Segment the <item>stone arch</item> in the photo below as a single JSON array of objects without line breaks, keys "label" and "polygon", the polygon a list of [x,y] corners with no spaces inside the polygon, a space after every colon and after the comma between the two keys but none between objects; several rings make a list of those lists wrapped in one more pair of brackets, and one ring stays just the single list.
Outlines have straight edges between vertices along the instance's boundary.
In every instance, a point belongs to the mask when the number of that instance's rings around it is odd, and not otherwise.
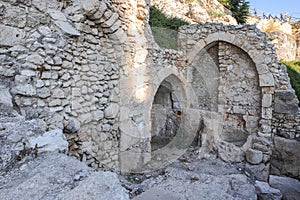
[{"label": "stone arch", "polygon": [[[198,54],[196,59],[195,57],[193,61],[190,65],[188,72],[188,79],[192,83],[191,86],[193,91],[197,97],[197,103],[192,105],[194,109],[199,109],[213,111],[217,111],[217,102],[219,78],[219,73],[217,57],[218,55],[217,51],[218,51],[218,42],[214,42],[204,47]],[[198,66],[202,66],[201,70],[197,65]],[[206,71],[208,73],[202,73]]]},{"label": "stone arch", "polygon": [[171,74],[162,81],[159,85],[154,96],[151,108],[151,151],[162,148],[170,142],[176,135],[180,128],[181,119],[187,103],[185,91],[183,87],[183,83],[173,74]]},{"label": "stone arch", "polygon": [[[269,129],[267,124],[271,124],[271,119],[272,113],[271,102],[273,98],[273,92],[275,89],[275,83],[273,75],[269,70],[269,66],[271,66],[271,61],[266,61],[264,57],[265,53],[263,49],[257,48],[258,44],[254,44],[240,37],[240,34],[234,34],[219,31],[208,35],[204,38],[197,41],[187,52],[187,59],[190,66],[188,70],[188,77],[187,77],[189,84],[193,83],[191,69],[194,62],[199,58],[198,56],[212,46],[218,43],[223,43],[238,49],[246,55],[253,63],[253,68],[256,73],[257,80],[255,81],[258,89],[255,90],[259,92],[258,103],[256,107],[259,112],[256,116],[258,129],[252,130],[251,134],[260,135],[269,134]],[[232,150],[235,149],[230,142],[227,144],[228,137],[222,138],[220,135],[224,127],[222,127],[220,133],[212,133],[213,136],[206,135],[205,137],[211,141],[202,141],[202,145],[204,145],[212,142],[217,144],[219,152],[222,152],[227,155],[222,157],[228,161],[239,161],[244,158],[242,153],[236,153],[242,155],[233,159],[230,156]],[[227,124],[225,114],[220,113],[220,109],[226,109],[226,106],[220,105],[220,99],[218,99],[218,113],[222,115],[223,124]],[[240,144],[232,143],[240,147],[241,145],[246,144],[247,137],[243,139],[243,143]],[[236,121],[240,121],[239,117],[243,120],[244,115],[239,115],[238,113]],[[212,119],[208,119],[207,123],[211,124]],[[266,45],[268,41],[259,41]],[[235,112],[239,113],[237,105]],[[251,123],[249,118],[246,123]],[[241,152],[241,150],[236,150],[237,152]],[[222,79],[220,83],[223,84]],[[252,125],[254,128],[256,125]],[[218,91],[220,91],[219,87]]]},{"label": "stone arch", "polygon": [[189,62],[191,64],[201,50],[203,49],[208,45],[215,42],[221,41],[226,42],[233,45],[238,47],[248,54],[249,56],[255,64],[255,66],[259,76],[259,79],[260,87],[275,87],[275,82],[272,74],[269,70],[262,56],[263,55],[262,50],[260,50],[256,48],[247,41],[237,37],[237,34],[233,34],[226,32],[217,32],[210,34],[205,38],[198,41],[194,46],[192,50],[187,53],[187,58]]}]

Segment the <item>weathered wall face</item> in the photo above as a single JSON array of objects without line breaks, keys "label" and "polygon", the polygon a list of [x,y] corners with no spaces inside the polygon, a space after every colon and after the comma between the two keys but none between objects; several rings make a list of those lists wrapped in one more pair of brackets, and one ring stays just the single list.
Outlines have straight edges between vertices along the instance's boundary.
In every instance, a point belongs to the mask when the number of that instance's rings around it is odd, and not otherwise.
[{"label": "weathered wall face", "polygon": [[252,60],[247,53],[235,46],[225,43],[220,42],[219,46],[220,72],[219,100],[219,105],[224,106],[222,110],[218,110],[226,115],[226,118],[223,126],[222,139],[228,142],[230,142],[238,146],[242,146],[246,141],[248,136],[259,131],[259,126],[258,122],[261,117],[261,105],[262,99],[261,90],[259,87],[258,75]]},{"label": "weathered wall face", "polygon": [[107,168],[116,167],[118,162],[118,142],[119,134],[116,122],[118,111],[118,101],[119,67],[116,61],[118,55],[115,50],[116,46],[120,45],[118,34],[122,31],[120,17],[121,11],[116,9],[112,3],[93,1],[97,6],[93,7],[92,1],[85,2],[84,6],[78,1],[71,1],[66,6],[56,1],[26,1],[26,3],[15,3],[11,1],[2,1],[0,6],[4,6],[4,13],[1,17],[2,21],[0,45],[1,49],[1,63],[0,72],[3,80],[11,81],[11,93],[13,94],[15,106],[20,109],[20,112],[28,118],[38,118],[45,129],[51,129],[58,128],[63,129],[69,142],[70,150],[69,154],[74,155],[79,159],[84,161],[94,168],[102,167]]},{"label": "weathered wall face", "polygon": [[[195,84],[194,88],[205,88],[212,82],[219,83],[218,92],[211,90],[199,93],[195,92],[198,97],[209,93],[218,94],[218,117],[212,117],[212,112],[202,114],[205,128],[202,134],[202,147],[212,151],[217,150],[220,157],[225,160],[233,162],[240,161],[246,158],[248,162],[247,166],[257,179],[266,180],[272,163],[272,173],[282,173],[297,177],[299,173],[295,166],[299,165],[296,160],[299,150],[296,146],[298,140],[296,136],[298,132],[299,116],[298,100],[291,89],[285,66],[276,61],[276,54],[273,46],[266,36],[253,26],[229,26],[202,24],[204,25],[194,25],[181,29],[180,33],[181,44],[187,58],[192,67],[188,69],[190,75],[187,80],[193,77],[188,83]],[[202,78],[211,74],[218,76],[216,65],[219,69],[218,81],[210,79],[208,84],[203,81],[194,81],[194,69],[197,65],[199,67],[197,76]],[[218,48],[214,47],[219,56],[212,56],[212,48],[218,42]],[[220,130],[213,129],[217,121],[222,121]],[[283,134],[290,135],[287,140],[282,139]],[[287,152],[294,148],[291,155],[278,152]],[[269,161],[273,149],[274,155],[272,162]],[[285,148],[283,144],[291,144]],[[204,108],[199,107],[201,113]],[[203,55],[203,49],[207,52]],[[239,141],[230,140],[233,138]],[[202,59],[202,63],[198,61]]]}]

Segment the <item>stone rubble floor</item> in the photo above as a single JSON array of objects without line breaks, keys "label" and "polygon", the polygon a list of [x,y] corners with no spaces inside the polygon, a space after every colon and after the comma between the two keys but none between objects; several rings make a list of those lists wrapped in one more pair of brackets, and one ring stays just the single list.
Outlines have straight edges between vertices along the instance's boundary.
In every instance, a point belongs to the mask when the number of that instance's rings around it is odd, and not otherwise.
[{"label": "stone rubble floor", "polygon": [[186,199],[190,200],[237,199],[257,199],[255,188],[255,181],[244,169],[244,164],[242,163],[232,165],[221,160],[212,155],[206,158],[199,158],[197,148],[190,148],[183,156],[166,168],[146,174],[123,174],[119,178],[123,186],[130,191],[130,195],[131,199],[138,200],[181,200]]}]

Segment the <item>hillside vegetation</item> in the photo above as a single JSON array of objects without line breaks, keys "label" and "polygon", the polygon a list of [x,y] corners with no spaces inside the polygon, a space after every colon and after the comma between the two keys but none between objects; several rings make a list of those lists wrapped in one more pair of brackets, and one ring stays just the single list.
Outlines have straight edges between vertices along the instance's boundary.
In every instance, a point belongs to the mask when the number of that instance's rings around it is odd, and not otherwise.
[{"label": "hillside vegetation", "polygon": [[[291,84],[294,89],[299,100],[300,102],[300,61],[292,61],[286,62],[288,61],[282,61],[287,67],[287,71],[290,78],[290,80]],[[300,106],[300,103],[299,104]]]},{"label": "hillside vegetation", "polygon": [[163,13],[161,11],[154,7],[150,7],[150,14],[149,23],[151,27],[154,38],[156,42],[160,47],[168,49],[173,49],[177,50],[178,48],[177,37],[178,33],[177,32],[180,26],[186,25],[190,24],[189,23],[181,19],[174,17],[168,17]]},{"label": "hillside vegetation", "polygon": [[189,23],[181,19],[174,17],[168,17],[154,6],[150,7],[150,16],[149,23],[151,27],[157,27],[170,29],[178,31],[176,30],[178,30],[180,26],[186,25],[190,24]]}]

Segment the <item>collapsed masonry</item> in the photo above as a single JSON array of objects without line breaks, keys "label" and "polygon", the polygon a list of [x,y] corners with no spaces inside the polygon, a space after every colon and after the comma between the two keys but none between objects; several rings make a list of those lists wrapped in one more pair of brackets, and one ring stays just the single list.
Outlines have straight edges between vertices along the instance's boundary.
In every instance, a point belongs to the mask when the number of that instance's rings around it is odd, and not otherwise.
[{"label": "collapsed masonry", "polygon": [[[180,30],[178,39],[180,48],[178,51],[160,48],[154,41],[147,23],[149,3],[142,0],[120,1],[76,0],[59,2],[55,0],[39,0],[15,1],[1,1],[0,49],[1,103],[6,104],[5,97],[12,95],[14,105],[5,105],[17,108],[27,119],[36,118],[45,130],[62,129],[69,142],[69,153],[96,169],[101,168],[128,171],[144,171],[157,169],[170,162],[169,157],[181,155],[197,136],[201,144],[201,151],[203,155],[214,152],[226,161],[233,162],[247,161],[250,168],[258,179],[266,180],[269,173],[287,175],[300,178],[299,160],[300,144],[300,116],[297,97],[290,85],[285,66],[278,62],[274,48],[265,35],[253,26],[227,26],[209,23],[186,26]],[[166,137],[166,142],[154,144],[155,136],[160,136],[159,143]],[[153,151],[155,145],[160,149]]]}]

